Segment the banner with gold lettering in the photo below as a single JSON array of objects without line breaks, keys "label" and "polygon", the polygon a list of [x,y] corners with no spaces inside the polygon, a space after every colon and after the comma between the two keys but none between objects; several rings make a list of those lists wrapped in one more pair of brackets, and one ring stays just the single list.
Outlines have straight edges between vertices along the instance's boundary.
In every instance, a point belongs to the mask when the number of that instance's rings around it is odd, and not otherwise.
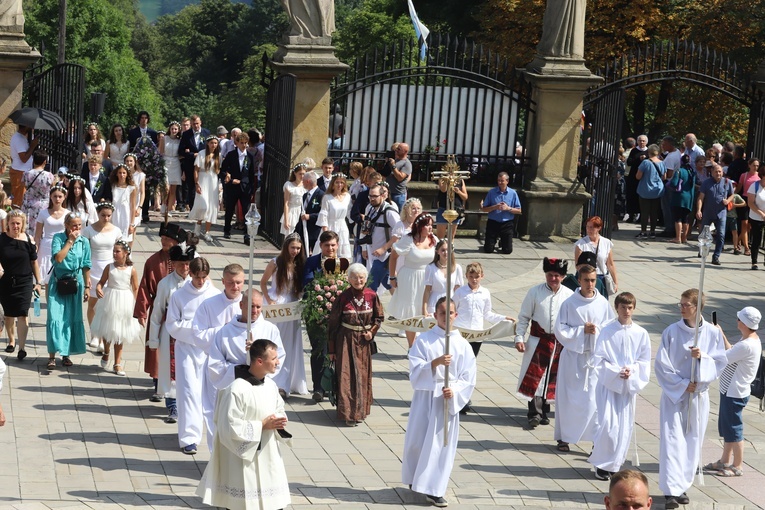
[{"label": "banner with gold lettering", "polygon": [[[511,320],[504,320],[484,330],[476,330],[464,328],[457,328],[465,339],[472,342],[480,342],[497,338],[514,337],[516,328],[516,322]],[[385,321],[384,324],[398,329],[402,329],[406,331],[419,332],[427,331],[436,325],[436,321],[434,317],[418,316],[401,320]]]}]

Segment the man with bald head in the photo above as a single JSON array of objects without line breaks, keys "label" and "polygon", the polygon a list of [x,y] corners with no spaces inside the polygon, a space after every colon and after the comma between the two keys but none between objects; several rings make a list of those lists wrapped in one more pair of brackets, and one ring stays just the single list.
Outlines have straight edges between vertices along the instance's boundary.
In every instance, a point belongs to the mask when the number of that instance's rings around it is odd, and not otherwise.
[{"label": "man with bald head", "polygon": [[689,133],[685,135],[683,146],[684,144],[684,150],[683,154],[689,156],[691,162],[695,162],[697,157],[701,156],[705,156],[705,152],[701,147],[697,145],[697,139],[694,133]]},{"label": "man with bald head", "polygon": [[641,472],[633,470],[622,470],[611,477],[608,495],[605,496],[604,501],[606,510],[647,510],[651,508],[652,503],[652,499],[649,494],[649,490],[647,477]]},{"label": "man with bald head", "polygon": [[390,196],[394,203],[396,203],[399,211],[402,211],[404,203],[407,197],[407,183],[410,181],[412,173],[412,165],[408,155],[410,149],[408,143],[399,143],[395,150],[395,159],[391,164],[392,169],[390,174],[387,178],[387,182],[389,186]]}]

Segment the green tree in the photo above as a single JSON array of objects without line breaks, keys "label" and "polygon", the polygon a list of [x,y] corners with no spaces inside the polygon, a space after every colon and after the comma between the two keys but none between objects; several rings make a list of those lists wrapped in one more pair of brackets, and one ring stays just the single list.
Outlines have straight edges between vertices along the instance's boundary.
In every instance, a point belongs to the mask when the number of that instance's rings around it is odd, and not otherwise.
[{"label": "green tree", "polygon": [[[102,123],[106,126],[118,122],[129,125],[134,123],[137,112],[146,109],[156,119],[161,118],[161,105],[159,97],[151,86],[148,75],[134,55],[130,45],[131,30],[125,22],[127,9],[132,5],[131,0],[68,0],[67,19],[66,57],[68,62],[80,64],[86,68],[86,106],[91,92],[103,92],[107,94],[105,109]],[[58,36],[58,0],[28,0],[23,3],[26,20],[25,30],[29,41],[36,46],[45,43],[47,56],[56,55]],[[45,64],[52,65],[56,60],[49,57]],[[90,111],[86,111],[86,119]]]}]

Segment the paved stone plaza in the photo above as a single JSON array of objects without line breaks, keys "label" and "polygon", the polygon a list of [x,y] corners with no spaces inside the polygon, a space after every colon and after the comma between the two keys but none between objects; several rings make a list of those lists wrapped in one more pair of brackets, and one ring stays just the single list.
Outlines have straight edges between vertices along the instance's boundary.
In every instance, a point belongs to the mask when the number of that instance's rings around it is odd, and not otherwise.
[{"label": "paved stone plaza", "polygon": [[[21,364],[14,355],[6,360],[9,368],[0,400],[9,422],[0,431],[0,509],[31,509],[203,508],[194,492],[209,455],[205,445],[194,458],[179,452],[175,425],[164,424],[165,405],[150,403],[151,381],[143,372],[143,343],[137,342],[126,348],[126,379],[100,369],[99,356],[92,352],[73,358],[75,365],[67,370],[59,365],[51,374],[45,367],[45,309],[42,316],[31,319],[29,357]],[[526,403],[514,396],[521,357],[509,339],[485,344],[478,358],[478,383],[473,398],[474,413],[462,418],[459,448],[447,497],[451,508],[601,508],[607,483],[595,480],[586,459],[591,444],[572,445],[572,453],[560,454],[554,448],[552,425],[526,431]],[[338,422],[330,403],[315,404],[308,396],[292,396],[286,404],[295,447],[285,453],[294,509],[418,508],[428,506],[423,496],[412,493],[400,483],[401,457],[411,389],[407,377],[406,341],[385,327],[377,337],[380,353],[374,358],[374,404],[371,416],[359,427],[349,428]],[[680,317],[676,304],[682,291],[698,284],[699,262],[692,247],[634,240],[635,227],[629,224],[614,236],[616,262],[621,289],[633,292],[639,300],[635,320],[650,331],[654,353],[662,330]],[[486,269],[485,285],[492,291],[495,310],[515,316],[528,288],[543,281],[542,256],[572,257],[573,245],[516,242],[512,256],[479,254],[477,240],[464,238],[457,241],[459,263],[480,261]],[[754,400],[745,411],[745,476],[738,478],[705,477],[705,485],[689,490],[692,503],[686,508],[733,510],[765,507],[765,421]],[[707,311],[716,310],[727,335],[736,338],[736,311],[748,303],[765,312],[765,299],[758,289],[765,273],[749,271],[750,259],[726,251],[720,267],[708,266],[706,284],[708,295]],[[640,467],[649,477],[657,508],[664,508],[658,489],[658,406],[660,391],[654,377],[638,400],[637,431]],[[211,261],[213,280],[219,285],[222,267],[234,261],[247,266],[247,247],[238,240],[223,240],[219,230],[213,243],[200,242],[200,253]],[[145,258],[159,248],[155,221],[138,235],[133,256],[140,274]],[[711,416],[703,455],[704,463],[718,459],[722,444],[716,433],[718,392],[711,393]],[[269,244],[259,239],[256,246],[256,282],[267,261],[278,252]]]}]

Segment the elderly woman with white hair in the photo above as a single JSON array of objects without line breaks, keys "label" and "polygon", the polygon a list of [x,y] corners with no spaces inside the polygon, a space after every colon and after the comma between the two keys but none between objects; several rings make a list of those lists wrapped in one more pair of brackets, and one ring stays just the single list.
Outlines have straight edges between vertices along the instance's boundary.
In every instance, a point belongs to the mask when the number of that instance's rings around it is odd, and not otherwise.
[{"label": "elderly woman with white hair", "polygon": [[384,318],[383,308],[376,292],[366,287],[368,273],[365,266],[358,263],[350,264],[347,274],[351,287],[342,292],[334,302],[328,323],[328,351],[330,359],[334,361],[338,380],[337,413],[339,419],[345,421],[347,426],[358,426],[370,413],[373,396],[372,391],[372,374],[371,355],[376,352],[375,336]]}]

